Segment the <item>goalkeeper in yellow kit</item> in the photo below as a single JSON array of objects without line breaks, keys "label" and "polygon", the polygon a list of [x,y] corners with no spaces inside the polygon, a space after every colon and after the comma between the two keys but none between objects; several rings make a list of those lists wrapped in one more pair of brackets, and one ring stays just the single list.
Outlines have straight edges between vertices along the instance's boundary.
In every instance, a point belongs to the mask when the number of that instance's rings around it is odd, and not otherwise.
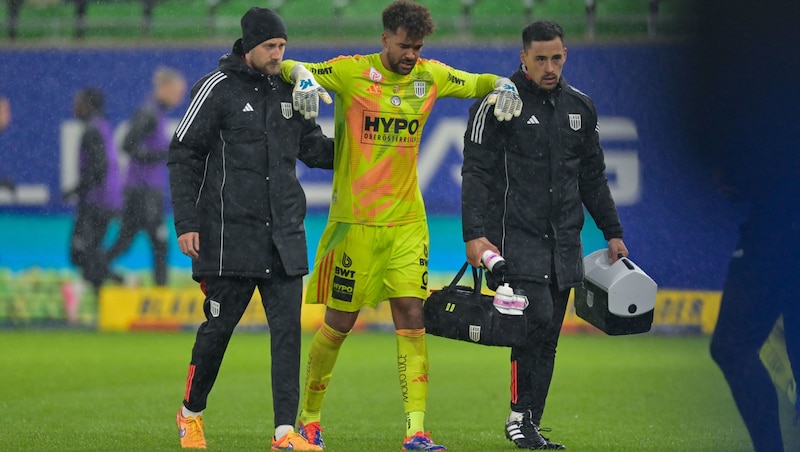
[{"label": "goalkeeper in yellow kit", "polygon": [[492,92],[498,120],[507,120],[520,113],[522,104],[515,87],[510,80],[491,74],[474,74],[455,69],[439,62],[419,58],[424,38],[432,33],[434,26],[427,7],[401,0],[390,4],[383,12],[382,52],[373,54],[337,57],[322,63],[302,63],[285,59],[281,66],[283,77],[295,83],[294,98],[295,108],[308,117],[317,116],[319,98],[331,102],[326,89],[335,93],[335,152],[333,186],[328,222],[319,244],[313,271],[306,294],[306,302],[327,304],[324,322],[316,334],[310,347],[307,376],[298,429],[310,443],[324,447],[319,420],[322,404],[339,350],[352,328],[362,306],[374,307],[388,298],[397,337],[397,363],[406,419],[406,437],[402,450],[445,450],[444,446],[434,444],[424,427],[428,379],[428,363],[422,305],[427,293],[429,239],[425,209],[417,178],[416,164],[422,130],[436,100],[441,97],[480,98]]}]

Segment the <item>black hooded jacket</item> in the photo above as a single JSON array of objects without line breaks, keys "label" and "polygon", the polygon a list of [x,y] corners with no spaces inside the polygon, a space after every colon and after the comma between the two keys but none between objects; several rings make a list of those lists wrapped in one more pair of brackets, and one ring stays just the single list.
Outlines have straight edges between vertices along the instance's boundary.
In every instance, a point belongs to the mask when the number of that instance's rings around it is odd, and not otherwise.
[{"label": "black hooded jacket", "polygon": [[470,109],[470,120],[465,135],[462,195],[462,214],[463,238],[467,241],[484,236],[497,246],[507,261],[507,279],[550,283],[554,276],[561,289],[581,284],[584,275],[581,236],[585,206],[606,239],[622,238],[622,229],[605,174],[604,156],[599,141],[596,110],[590,98],[561,80],[557,88],[550,92],[539,89],[521,70],[510,77],[518,88],[523,104],[522,114],[508,122],[496,122],[491,107],[480,100]]},{"label": "black hooded jacket", "polygon": [[205,276],[269,277],[273,267],[273,246],[277,249],[281,263],[288,275],[298,276],[308,274],[307,246],[304,225],[306,210],[305,194],[296,176],[296,161],[300,158],[307,166],[333,169],[333,141],[325,136],[314,120],[306,120],[292,108],[292,86],[280,80],[279,76],[267,76],[250,68],[244,63],[241,44],[239,39],[234,45],[232,53],[221,57],[217,70],[201,78],[192,88],[190,104],[173,137],[169,150],[168,165],[175,226],[178,236],[188,232],[200,232],[200,257],[193,262],[193,277],[198,280]]}]

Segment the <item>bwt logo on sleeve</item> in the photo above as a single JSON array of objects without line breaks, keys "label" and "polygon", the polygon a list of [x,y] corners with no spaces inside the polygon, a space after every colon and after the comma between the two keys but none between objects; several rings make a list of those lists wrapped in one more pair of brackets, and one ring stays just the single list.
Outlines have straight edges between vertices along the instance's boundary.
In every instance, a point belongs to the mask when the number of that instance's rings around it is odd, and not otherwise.
[{"label": "bwt logo on sleeve", "polygon": [[462,86],[466,85],[465,84],[465,80],[456,76],[452,74],[448,74],[448,81],[455,84]]},{"label": "bwt logo on sleeve", "polygon": [[316,75],[323,75],[332,74],[333,70],[333,68],[329,66],[328,67],[316,68],[311,68],[311,72]]}]

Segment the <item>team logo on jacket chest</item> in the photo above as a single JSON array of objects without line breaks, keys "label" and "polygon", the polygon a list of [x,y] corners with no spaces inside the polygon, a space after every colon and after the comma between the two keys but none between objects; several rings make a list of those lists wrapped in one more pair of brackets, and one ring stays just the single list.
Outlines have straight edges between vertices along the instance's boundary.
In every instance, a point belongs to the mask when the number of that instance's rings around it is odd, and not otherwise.
[{"label": "team logo on jacket chest", "polygon": [[281,112],[284,118],[289,119],[291,119],[293,115],[293,108],[292,103],[286,102],[281,102]]},{"label": "team logo on jacket chest", "polygon": [[580,114],[570,114],[568,115],[569,119],[569,122],[570,128],[576,131],[580,130],[582,125],[581,116]]}]

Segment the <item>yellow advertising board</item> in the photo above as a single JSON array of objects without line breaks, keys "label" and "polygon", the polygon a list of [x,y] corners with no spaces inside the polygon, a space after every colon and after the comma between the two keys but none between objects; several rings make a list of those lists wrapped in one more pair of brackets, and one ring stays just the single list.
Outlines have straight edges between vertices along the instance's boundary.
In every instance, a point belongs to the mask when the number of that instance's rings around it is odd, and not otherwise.
[{"label": "yellow advertising board", "polygon": [[[123,286],[105,286],[100,293],[98,320],[98,329],[107,331],[196,329],[205,319],[203,308],[204,295],[199,288],[176,289],[166,288],[131,288]],[[238,325],[239,328],[266,329],[268,325],[259,293],[255,291],[252,299]],[[355,329],[370,328],[387,320],[391,326],[391,314],[388,304],[384,303],[379,309],[363,309]],[[316,305],[302,304],[301,326],[304,330],[313,331],[320,326],[324,317],[324,305]]]},{"label": "yellow advertising board", "polygon": [[[166,330],[194,329],[205,320],[203,309],[204,296],[199,288],[174,289],[168,288],[131,288],[123,286],[107,286],[101,290],[98,318],[98,325],[101,330],[112,331],[139,330]],[[664,290],[658,290],[654,314],[653,329],[657,330],[708,334],[713,331],[719,309],[721,294],[715,291]],[[391,314],[388,303],[383,303],[376,309],[363,309],[355,329],[392,329]],[[267,328],[267,321],[261,303],[260,295],[257,290],[239,324],[239,328]],[[303,304],[301,322],[303,330],[312,331],[318,328],[324,317],[324,306]],[[576,315],[571,299],[564,321],[564,332],[589,332],[597,330]]]},{"label": "yellow advertising board", "polygon": [[[713,332],[719,311],[721,296],[721,291],[697,291],[666,289],[659,289],[656,295],[653,324],[652,330],[664,332],[698,333],[707,334]],[[599,331],[577,316],[574,308],[573,300],[571,296],[564,322],[564,332]]]}]

